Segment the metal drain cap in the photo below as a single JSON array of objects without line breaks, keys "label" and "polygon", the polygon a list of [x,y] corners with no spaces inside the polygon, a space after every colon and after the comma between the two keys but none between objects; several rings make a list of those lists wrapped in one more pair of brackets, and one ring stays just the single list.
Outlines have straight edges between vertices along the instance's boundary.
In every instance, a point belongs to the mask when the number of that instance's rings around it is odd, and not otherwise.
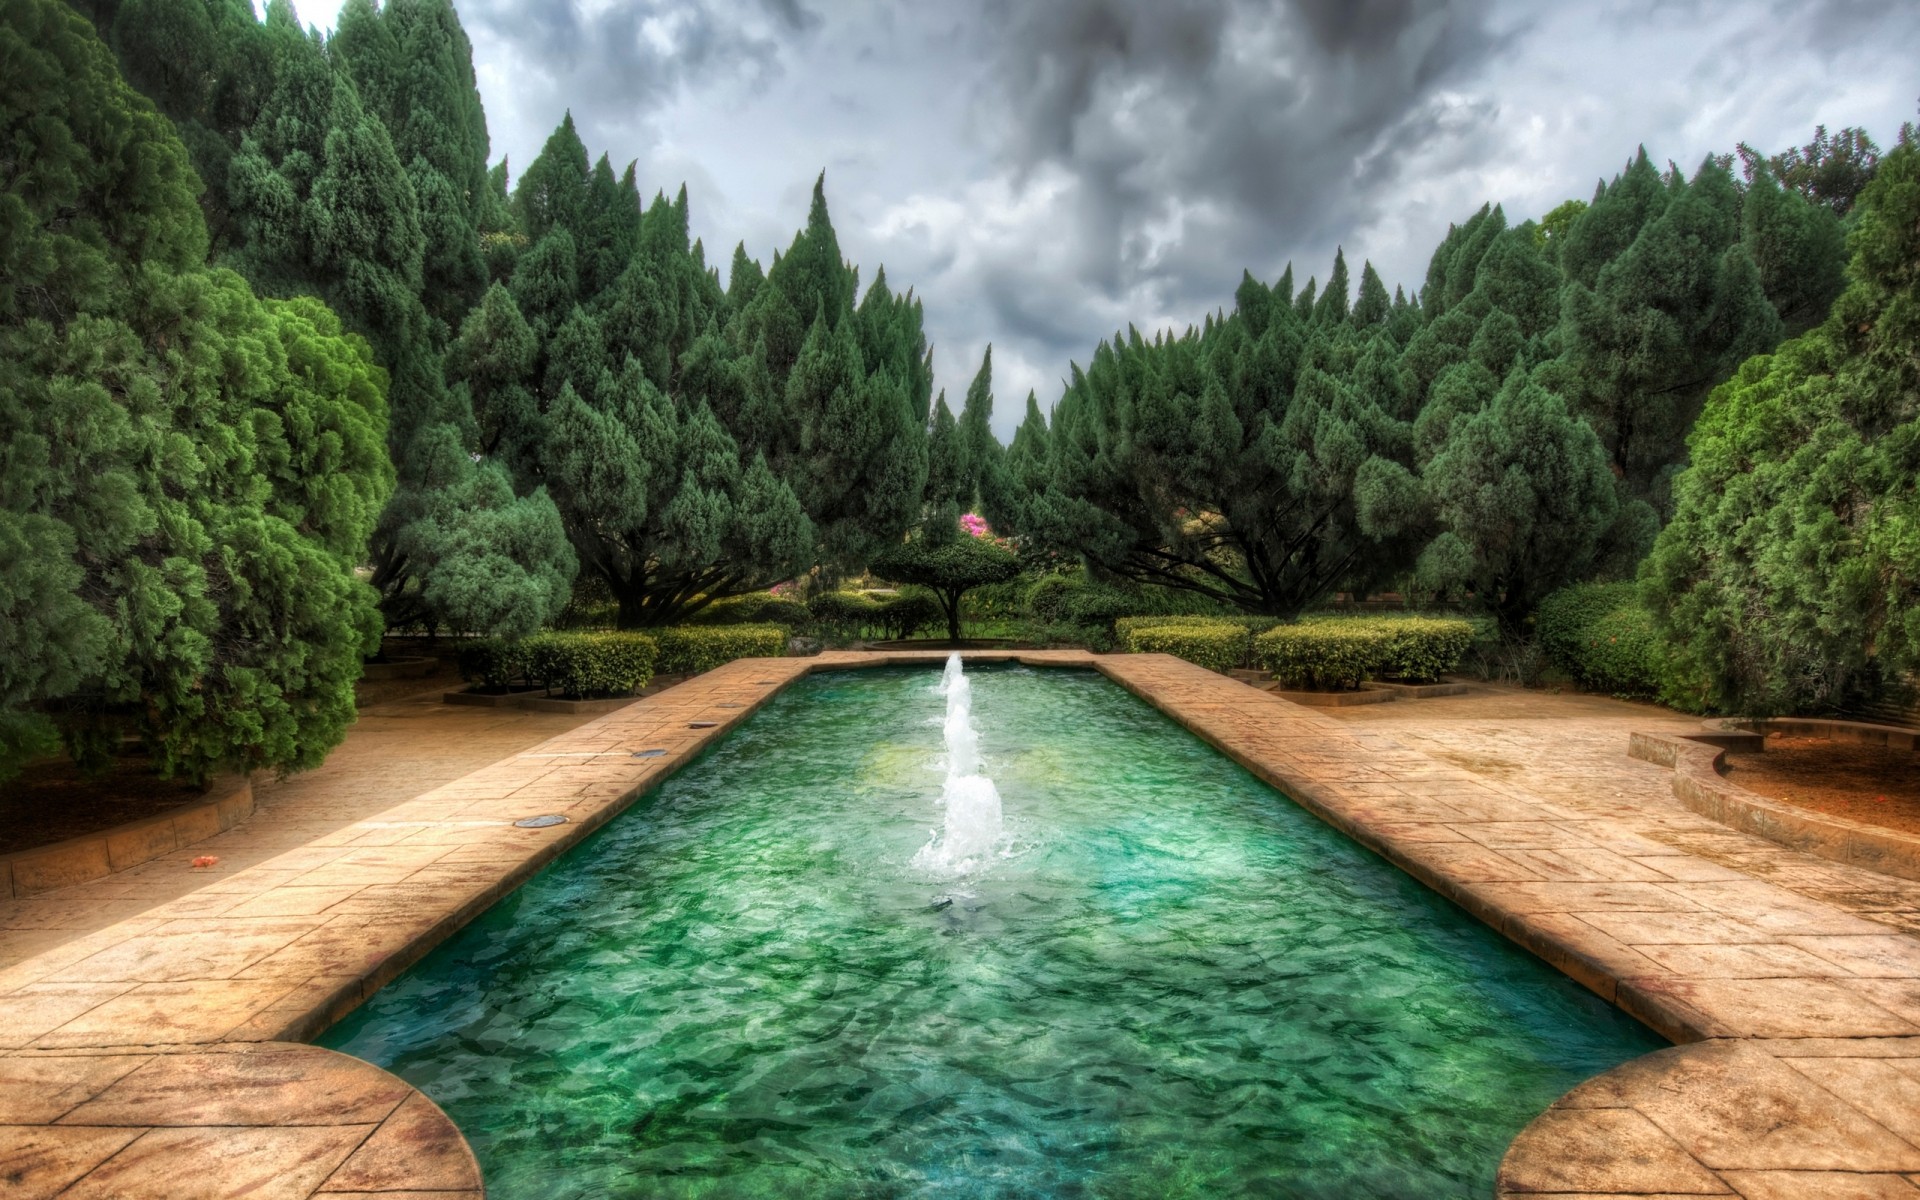
[{"label": "metal drain cap", "polygon": [[569,818],[559,814],[544,814],[522,818],[513,822],[516,827],[527,828],[545,828],[568,823]]},{"label": "metal drain cap", "polygon": [[718,722],[712,721],[694,721],[689,723],[689,728],[698,729],[712,728],[717,726]]},{"label": "metal drain cap", "polygon": [[661,757],[667,754],[667,750],[655,748],[656,749],[647,749],[633,752],[632,757],[637,758],[654,758]]}]

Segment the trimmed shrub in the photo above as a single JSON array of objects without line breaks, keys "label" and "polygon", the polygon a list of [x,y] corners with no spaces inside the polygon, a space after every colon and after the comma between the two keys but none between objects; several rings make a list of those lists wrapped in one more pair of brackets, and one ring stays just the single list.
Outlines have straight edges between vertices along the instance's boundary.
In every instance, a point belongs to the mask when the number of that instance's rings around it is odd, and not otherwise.
[{"label": "trimmed shrub", "polygon": [[1364,619],[1328,619],[1276,626],[1252,640],[1253,661],[1290,687],[1312,690],[1351,690],[1380,669],[1387,656],[1390,635],[1374,622]]},{"label": "trimmed shrub", "polygon": [[1541,648],[1553,664],[1573,677],[1582,687],[1624,696],[1653,697],[1662,692],[1661,645],[1650,613],[1642,606],[1633,583],[1578,584],[1547,595],[1536,612],[1536,631]]},{"label": "trimmed shrub", "polygon": [[1218,621],[1198,624],[1153,624],[1129,628],[1119,633],[1120,641],[1127,651],[1137,653],[1169,653],[1210,670],[1223,672],[1245,661],[1249,652],[1250,636],[1249,631],[1237,623]]},{"label": "trimmed shrub", "polygon": [[796,633],[809,631],[815,625],[815,615],[801,602],[761,592],[714,601],[687,623],[701,625],[760,624],[778,624]]},{"label": "trimmed shrub", "polygon": [[907,639],[924,629],[936,626],[945,618],[939,602],[932,596],[918,591],[904,592],[878,606],[877,620],[890,639]]},{"label": "trimmed shrub", "polygon": [[786,629],[777,624],[757,625],[691,625],[671,627],[650,631],[650,635],[659,647],[656,670],[662,674],[699,674],[742,657],[778,657],[784,655],[789,635]]},{"label": "trimmed shrub", "polygon": [[849,637],[857,636],[868,625],[877,622],[882,606],[872,598],[860,593],[837,591],[817,594],[808,600],[807,607],[813,617],[830,632],[838,636]]},{"label": "trimmed shrub", "polygon": [[1244,629],[1251,635],[1262,633],[1280,623],[1279,618],[1248,615],[1144,615],[1118,618],[1113,623],[1114,633],[1124,640],[1131,631],[1166,626],[1224,626]]},{"label": "trimmed shrub", "polygon": [[1380,669],[1383,674],[1407,683],[1431,683],[1457,668],[1474,643],[1477,631],[1467,619],[1408,616],[1370,619],[1386,633],[1387,642]]},{"label": "trimmed shrub", "polygon": [[1050,574],[1039,579],[1028,588],[1024,601],[1025,610],[1030,619],[1045,626],[1069,621],[1068,605],[1072,593],[1084,587],[1084,582],[1073,576],[1062,574]]},{"label": "trimmed shrub", "polygon": [[543,684],[549,693],[572,699],[626,696],[646,686],[652,677],[657,654],[656,642],[644,634],[624,632],[582,633],[547,633],[531,636],[518,644],[526,657],[527,676]]},{"label": "trimmed shrub", "polygon": [[524,684],[529,677],[530,657],[525,640],[485,639],[463,645],[457,653],[457,663],[462,679],[488,690],[504,691],[511,687]]}]

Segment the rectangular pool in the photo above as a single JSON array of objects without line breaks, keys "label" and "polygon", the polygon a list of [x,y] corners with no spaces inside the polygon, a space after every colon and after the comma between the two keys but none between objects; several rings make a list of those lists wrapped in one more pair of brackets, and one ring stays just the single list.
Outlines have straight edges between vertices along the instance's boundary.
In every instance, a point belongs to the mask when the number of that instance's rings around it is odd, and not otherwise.
[{"label": "rectangular pool", "polygon": [[796,682],[722,742],[373,997],[320,1041],[393,1070],[443,1105],[473,1143],[495,1200],[571,1197],[1485,1197],[1510,1137],[1574,1083],[1666,1043],[1243,771],[1143,701],[1092,672],[990,666],[969,671],[982,761],[1004,804],[1004,836],[964,875],[928,867],[920,852],[942,822],[943,702],[934,670],[893,669],[821,674]]}]

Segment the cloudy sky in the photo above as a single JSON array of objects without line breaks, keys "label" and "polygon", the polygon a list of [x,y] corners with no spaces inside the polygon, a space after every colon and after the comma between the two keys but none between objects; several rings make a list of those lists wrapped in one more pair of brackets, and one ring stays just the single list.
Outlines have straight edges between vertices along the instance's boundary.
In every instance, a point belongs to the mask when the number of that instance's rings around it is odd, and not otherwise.
[{"label": "cloudy sky", "polygon": [[[1864,126],[1885,145],[1920,99],[1920,2],[1892,0],[947,0],[455,0],[472,41],[495,152],[524,167],[569,107],[592,151],[638,162],[644,189],[689,187],[694,231],[721,265],[738,240],[765,263],[804,220],[811,183],[822,169],[840,244],[868,282],[876,265],[924,297],[938,380],[956,406],[989,341],[995,349],[996,432],[1009,437],[1030,387],[1050,406],[1069,363],[1127,324],[1183,327],[1230,301],[1243,267],[1270,281],[1292,260],[1299,280],[1326,273],[1337,245],[1412,291],[1446,228],[1492,200],[1515,221],[1536,216],[1618,171],[1637,146],[1687,168],[1742,141],[1770,151],[1806,141],[1816,124]],[[302,19],[331,27],[338,0],[304,0]]]}]

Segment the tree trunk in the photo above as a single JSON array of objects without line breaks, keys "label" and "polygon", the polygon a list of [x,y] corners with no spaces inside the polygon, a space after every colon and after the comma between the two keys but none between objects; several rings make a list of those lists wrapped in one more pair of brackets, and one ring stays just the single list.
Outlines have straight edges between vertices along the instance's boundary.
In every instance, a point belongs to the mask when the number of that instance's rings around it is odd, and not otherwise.
[{"label": "tree trunk", "polygon": [[949,640],[956,643],[961,640],[960,617],[960,600],[963,592],[950,593],[943,591],[938,593],[948,621]]}]

